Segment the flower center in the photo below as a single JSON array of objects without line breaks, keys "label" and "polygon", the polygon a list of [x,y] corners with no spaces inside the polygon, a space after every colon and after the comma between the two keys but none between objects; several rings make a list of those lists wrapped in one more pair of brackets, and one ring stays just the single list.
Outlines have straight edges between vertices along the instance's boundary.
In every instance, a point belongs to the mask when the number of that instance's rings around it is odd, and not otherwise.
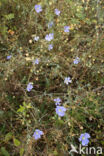
[{"label": "flower center", "polygon": [[82,140],[85,140],[85,137],[82,137]]},{"label": "flower center", "polygon": [[59,108],[59,112],[62,112],[61,108],[60,110]]}]

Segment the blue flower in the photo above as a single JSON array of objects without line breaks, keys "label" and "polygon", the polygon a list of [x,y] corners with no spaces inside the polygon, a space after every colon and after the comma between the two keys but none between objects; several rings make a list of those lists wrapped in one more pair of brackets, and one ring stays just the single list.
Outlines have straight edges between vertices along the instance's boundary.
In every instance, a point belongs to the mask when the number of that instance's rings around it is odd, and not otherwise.
[{"label": "blue flower", "polygon": [[57,113],[59,117],[63,117],[65,114],[66,108],[62,106],[57,106],[56,109],[56,115]]},{"label": "blue flower", "polygon": [[53,45],[51,44],[49,44],[48,49],[49,51],[53,49]]},{"label": "blue flower", "polygon": [[45,40],[50,41],[54,38],[54,34],[53,33],[49,33],[51,34],[47,34],[45,37]]},{"label": "blue flower", "polygon": [[55,14],[59,16],[60,15],[60,11],[57,9],[55,9]]},{"label": "blue flower", "polygon": [[37,59],[33,61],[33,64],[39,64],[39,59]]},{"label": "blue flower", "polygon": [[72,81],[70,77],[66,77],[64,80],[64,83],[68,85],[68,83],[71,83]]},{"label": "blue flower", "polygon": [[88,133],[84,133],[80,135],[79,139],[80,143],[81,141],[83,146],[84,146],[88,145],[89,141],[88,138],[89,140],[90,136]]},{"label": "blue flower", "polygon": [[12,56],[10,54],[8,57],[7,55],[7,60],[11,59]]},{"label": "blue flower", "polygon": [[27,91],[30,92],[32,90],[33,86],[34,85],[30,82],[27,86]]},{"label": "blue flower", "polygon": [[35,36],[37,37],[34,37],[34,41],[38,41],[39,40],[39,36]]},{"label": "blue flower", "polygon": [[36,140],[40,139],[41,137],[41,135],[45,134],[43,133],[44,132],[38,129],[36,129],[33,135],[33,136],[35,139]]},{"label": "blue flower", "polygon": [[64,32],[69,32],[70,31],[70,27],[68,26],[64,26]]},{"label": "blue flower", "polygon": [[54,101],[56,105],[60,105],[61,100],[58,96],[58,98],[54,99]]},{"label": "blue flower", "polygon": [[53,20],[52,22],[51,20],[48,24],[48,28],[51,28],[54,24]]},{"label": "blue flower", "polygon": [[43,10],[42,9],[41,5],[35,5],[35,10],[38,14],[39,13]]},{"label": "blue flower", "polygon": [[80,58],[78,57],[76,57],[73,62],[74,64],[78,64],[80,62]]}]

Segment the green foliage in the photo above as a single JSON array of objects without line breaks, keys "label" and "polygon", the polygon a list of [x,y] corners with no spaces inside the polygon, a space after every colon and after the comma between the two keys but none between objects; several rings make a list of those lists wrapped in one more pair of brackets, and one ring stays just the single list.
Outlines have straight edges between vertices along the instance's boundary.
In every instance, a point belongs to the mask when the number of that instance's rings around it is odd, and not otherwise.
[{"label": "green foliage", "polygon": [[17,146],[21,145],[20,144],[20,141],[18,139],[14,138],[13,142],[14,140],[14,145]]},{"label": "green foliage", "polygon": [[23,156],[24,150],[24,148],[21,148],[20,151],[20,156]]},{"label": "green foliage", "polygon": [[9,13],[11,14],[5,15],[4,16],[6,20],[10,20],[14,18],[14,14],[13,13]]},{"label": "green foliage", "polygon": [[6,147],[1,147],[1,152],[2,156],[10,156],[10,155],[6,149],[4,148]]},{"label": "green foliage", "polygon": [[10,132],[6,134],[5,137],[5,142],[8,142],[11,138],[12,140],[12,133]]}]

